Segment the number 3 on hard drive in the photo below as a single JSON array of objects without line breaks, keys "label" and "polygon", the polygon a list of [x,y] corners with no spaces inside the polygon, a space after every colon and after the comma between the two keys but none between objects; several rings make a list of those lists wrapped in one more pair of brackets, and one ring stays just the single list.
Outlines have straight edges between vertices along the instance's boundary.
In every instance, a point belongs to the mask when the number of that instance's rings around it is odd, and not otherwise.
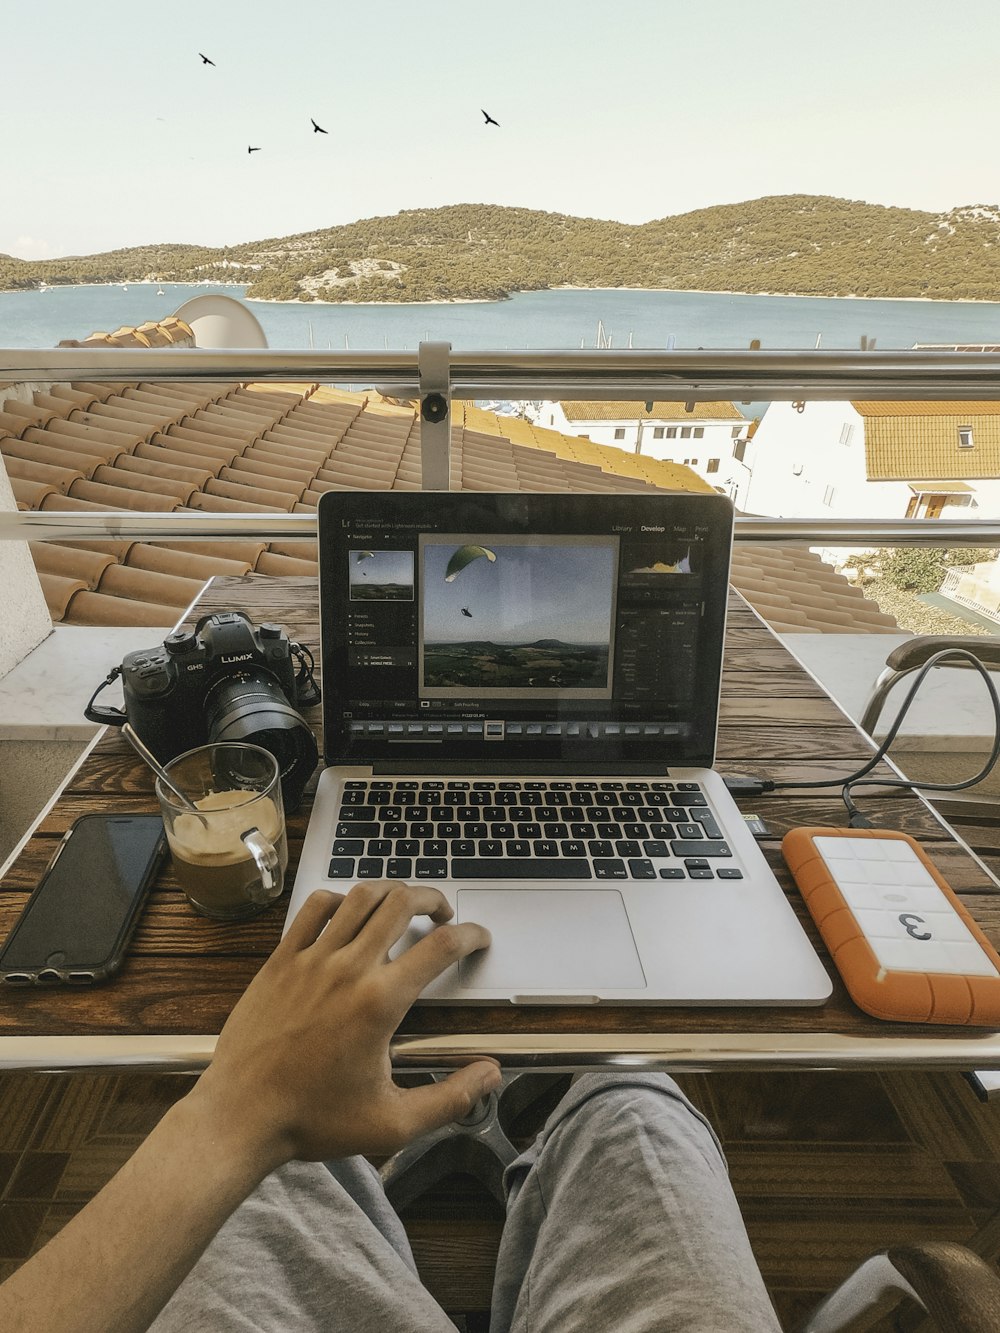
[{"label": "number 3 on hard drive", "polygon": [[923,941],[930,940],[932,936],[930,931],[921,931],[917,928],[925,924],[924,919],[913,913],[903,913],[898,916],[898,920],[912,939]]}]

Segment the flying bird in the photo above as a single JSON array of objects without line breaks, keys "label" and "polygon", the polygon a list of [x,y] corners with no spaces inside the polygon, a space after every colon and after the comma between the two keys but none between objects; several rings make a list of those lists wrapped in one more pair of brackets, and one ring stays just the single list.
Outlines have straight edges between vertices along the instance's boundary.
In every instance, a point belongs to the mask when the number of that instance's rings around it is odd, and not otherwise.
[{"label": "flying bird", "polygon": [[499,127],[499,123],[493,118],[483,109],[481,109],[482,113],[484,116],[486,125],[492,124]]},{"label": "flying bird", "polygon": [[252,154],[254,152],[261,151],[261,147],[256,147],[248,146],[248,154]]},{"label": "flying bird", "polygon": [[462,615],[472,619],[472,614],[470,610],[466,607],[462,607],[461,610]]},{"label": "flying bird", "polygon": [[203,63],[215,67],[215,62],[210,59],[204,54],[199,52],[199,55]]},{"label": "flying bird", "polygon": [[328,131],[319,126],[314,119],[310,118],[314,133],[319,132],[319,133],[328,134]]}]

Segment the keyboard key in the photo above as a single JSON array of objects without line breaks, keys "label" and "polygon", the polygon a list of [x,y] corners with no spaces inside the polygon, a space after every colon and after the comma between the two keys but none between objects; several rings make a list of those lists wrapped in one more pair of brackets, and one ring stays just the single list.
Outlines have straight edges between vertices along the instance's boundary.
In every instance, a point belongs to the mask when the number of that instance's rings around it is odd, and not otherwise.
[{"label": "keyboard key", "polygon": [[743,878],[743,874],[740,869],[733,867],[721,867],[716,871],[718,879],[739,880]]},{"label": "keyboard key", "polygon": [[475,791],[492,791],[496,789],[496,783],[492,781],[477,781],[472,784]]},{"label": "keyboard key", "polygon": [[627,823],[622,825],[622,831],[624,838],[641,840],[646,838],[648,834],[648,830],[644,824]]},{"label": "keyboard key", "polygon": [[[448,843],[446,839],[428,839],[424,841],[423,852],[425,857],[442,857],[447,855],[448,849]],[[418,860],[418,867],[420,863]]]},{"label": "keyboard key", "polygon": [[516,837],[531,839],[541,837],[542,833],[541,825],[537,822],[531,821],[518,823],[516,827]]},{"label": "keyboard key", "polygon": [[690,879],[714,879],[714,872],[710,869],[688,869],[687,874]]},{"label": "keyboard key", "polygon": [[506,856],[526,857],[531,855],[531,844],[527,840],[515,839],[505,840],[504,846]]},{"label": "keyboard key", "polygon": [[393,850],[396,857],[410,857],[420,854],[420,841],[419,837],[409,837],[396,840]]},{"label": "keyboard key", "polygon": [[517,836],[514,824],[509,822],[497,822],[490,825],[490,836],[495,839],[513,838]]},{"label": "keyboard key", "polygon": [[496,859],[486,858],[452,858],[451,875],[456,879],[530,879],[534,878],[588,880],[593,878],[589,863],[585,859],[565,858],[531,858]]},{"label": "keyboard key", "polygon": [[612,843],[607,840],[594,839],[588,842],[588,848],[592,857],[597,858],[609,858],[614,856],[614,849]]},{"label": "keyboard key", "polygon": [[673,803],[676,806],[686,807],[690,808],[707,806],[707,800],[701,793],[681,793],[679,792],[674,794]]},{"label": "keyboard key", "polygon": [[686,823],[678,823],[673,834],[674,838],[689,839],[703,839],[703,827],[698,823]]},{"label": "keyboard key", "polygon": [[702,789],[698,783],[690,782],[682,782],[677,784],[677,790],[680,791],[695,793],[701,793]]},{"label": "keyboard key", "polygon": [[713,839],[721,839],[723,835],[711,812],[707,810],[694,809],[690,812],[692,820],[701,823],[706,838]]},{"label": "keyboard key", "polygon": [[349,837],[369,838],[382,836],[383,832],[381,825],[373,822],[360,822],[356,823],[343,821],[336,825],[335,834],[336,838]]},{"label": "keyboard key", "polygon": [[533,849],[536,856],[543,857],[557,856],[559,853],[559,848],[556,841],[548,839],[535,839],[533,843]]},{"label": "keyboard key", "polygon": [[552,822],[543,824],[543,832],[545,837],[549,839],[563,839],[568,838],[569,832],[567,824],[559,822]]},{"label": "keyboard key", "polygon": [[686,868],[690,870],[695,869],[710,869],[709,863],[706,859],[699,857],[686,857],[684,861]]},{"label": "keyboard key", "polygon": [[366,856],[358,859],[357,872],[359,878],[381,878],[384,873],[384,859],[380,857]]},{"label": "keyboard key", "polygon": [[674,880],[683,879],[686,877],[683,867],[669,867],[665,868],[661,867],[658,872],[660,878],[666,880]]},{"label": "keyboard key", "polygon": [[331,861],[327,872],[328,878],[356,878],[355,867],[356,863],[354,857],[334,857]]},{"label": "keyboard key", "polygon": [[461,837],[462,832],[462,826],[459,822],[449,821],[442,821],[437,826],[436,837],[449,839]]},{"label": "keyboard key", "polygon": [[391,791],[394,782],[386,780],[374,780],[369,784],[372,791]]},{"label": "keyboard key", "polygon": [[355,791],[366,789],[367,783],[362,780],[349,780],[344,783],[345,790]]},{"label": "keyboard key", "polygon": [[732,854],[728,844],[723,841],[697,841],[687,839],[671,843],[672,849],[676,855],[687,857],[730,857]]},{"label": "keyboard key", "polygon": [[596,829],[594,824],[587,822],[576,822],[570,824],[569,830],[573,838],[578,839],[587,839],[596,836]]},{"label": "keyboard key", "polygon": [[620,856],[626,859],[640,857],[641,853],[640,845],[637,841],[629,839],[620,839],[615,842],[615,849]]},{"label": "keyboard key", "polygon": [[376,816],[376,810],[375,806],[367,803],[363,805],[344,808],[340,812],[340,821],[345,822],[364,822],[373,820]]},{"label": "keyboard key", "polygon": [[385,856],[390,855],[393,849],[392,842],[389,838],[370,839],[367,849],[367,854],[374,856]]},{"label": "keyboard key", "polygon": [[452,855],[473,856],[476,852],[476,843],[473,839],[462,838],[452,841],[450,849]]},{"label": "keyboard key", "polygon": [[620,782],[613,781],[611,782],[602,782],[600,785],[600,791],[618,792],[623,790],[623,784]]},{"label": "keyboard key", "polygon": [[628,866],[629,872],[632,878],[640,880],[653,880],[657,878],[656,872],[652,864],[649,860],[641,858],[633,858],[628,860]]},{"label": "keyboard key", "polygon": [[622,829],[620,824],[616,822],[601,822],[596,825],[598,837],[604,839],[615,839],[622,837]]},{"label": "keyboard key", "polygon": [[416,822],[409,825],[407,833],[408,837],[418,839],[433,837],[435,836],[436,825],[432,822]]},{"label": "keyboard key", "polygon": [[470,789],[470,783],[467,781],[449,781],[447,784],[447,790],[452,791],[466,791]]},{"label": "keyboard key", "polygon": [[628,875],[624,862],[619,859],[614,858],[595,861],[594,868],[596,879],[626,879]]},{"label": "keyboard key", "polygon": [[396,785],[397,792],[402,791],[416,791],[419,787],[419,782],[412,780],[399,780]]},{"label": "keyboard key", "polygon": [[504,855],[503,842],[498,839],[479,840],[478,849],[479,856],[485,858],[500,857]]},{"label": "keyboard key", "polygon": [[398,838],[407,836],[409,831],[410,826],[403,821],[387,822],[381,826],[381,832],[384,837],[391,838]]},{"label": "keyboard key", "polygon": [[627,791],[647,792],[649,789],[649,784],[646,782],[629,782],[625,784]]},{"label": "keyboard key", "polygon": [[670,855],[670,850],[666,842],[661,840],[645,840],[642,845],[644,851],[647,857],[666,857]]},{"label": "keyboard key", "polygon": [[446,878],[448,871],[448,864],[446,858],[418,858],[415,863],[415,878]]},{"label": "keyboard key", "polygon": [[479,821],[467,822],[463,827],[463,837],[472,839],[484,838],[490,836],[489,827],[485,822]]},{"label": "keyboard key", "polygon": [[572,857],[586,856],[586,849],[583,841],[576,839],[566,839],[561,841],[560,846],[561,852],[563,856]]},{"label": "keyboard key", "polygon": [[365,840],[361,838],[337,838],[333,845],[332,854],[336,857],[361,855],[365,850]]},{"label": "keyboard key", "polygon": [[341,802],[342,806],[356,806],[366,804],[366,796],[364,792],[359,790],[349,790],[344,792]]}]

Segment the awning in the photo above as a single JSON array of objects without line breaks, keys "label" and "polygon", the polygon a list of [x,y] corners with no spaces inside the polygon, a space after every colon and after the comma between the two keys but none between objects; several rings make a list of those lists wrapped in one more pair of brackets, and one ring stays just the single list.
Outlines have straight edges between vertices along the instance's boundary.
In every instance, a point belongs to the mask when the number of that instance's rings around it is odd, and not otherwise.
[{"label": "awning", "polygon": [[935,494],[971,493],[973,488],[963,481],[926,481],[918,482],[914,481],[907,484],[914,495]]}]

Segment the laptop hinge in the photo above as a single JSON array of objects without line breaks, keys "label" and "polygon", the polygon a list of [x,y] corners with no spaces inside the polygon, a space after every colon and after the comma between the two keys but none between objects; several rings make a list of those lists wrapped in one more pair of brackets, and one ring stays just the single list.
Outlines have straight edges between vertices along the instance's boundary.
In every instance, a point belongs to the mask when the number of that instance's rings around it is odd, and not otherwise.
[{"label": "laptop hinge", "polygon": [[[532,762],[494,762],[484,759],[474,764],[467,761],[446,761],[379,762],[372,765],[373,774],[386,776],[402,774],[455,775],[464,777],[475,776],[477,772],[490,776],[508,774],[536,774],[540,776],[571,776],[583,774],[606,775],[631,774],[641,776],[653,773],[669,774],[669,768],[661,763],[651,762],[609,762],[598,764],[584,758],[576,763]],[[706,766],[695,761],[688,761],[674,767],[697,768]]]}]

